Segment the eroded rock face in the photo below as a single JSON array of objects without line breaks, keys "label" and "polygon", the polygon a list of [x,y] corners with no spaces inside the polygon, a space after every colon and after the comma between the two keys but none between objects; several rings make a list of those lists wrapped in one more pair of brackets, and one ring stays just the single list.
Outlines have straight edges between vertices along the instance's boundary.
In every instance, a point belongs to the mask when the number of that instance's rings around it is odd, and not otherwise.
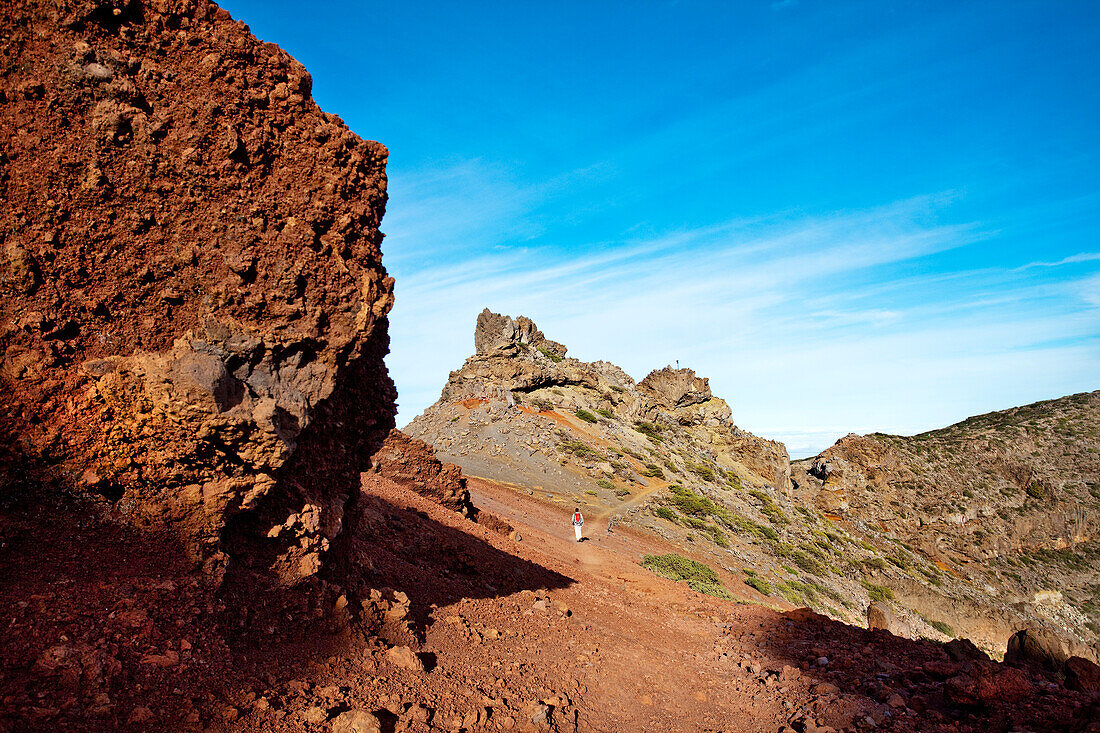
[{"label": "eroded rock face", "polygon": [[542,333],[529,318],[522,316],[515,319],[491,312],[487,307],[478,316],[474,337],[476,354],[483,355],[500,353],[515,354],[518,349],[525,347],[543,348],[563,358],[567,352],[566,347],[556,342],[547,340]]},{"label": "eroded rock face", "polygon": [[675,409],[700,404],[712,398],[708,379],[699,377],[690,369],[676,369],[667,367],[650,373],[638,384],[639,388],[655,397],[664,407]]},{"label": "eroded rock face", "polygon": [[1099,644],[1096,605],[1086,602],[1096,584],[1100,545],[1096,533],[1100,507],[1100,391],[1064,397],[973,417],[945,428],[911,436],[878,434],[846,436],[816,457],[797,462],[791,467],[798,498],[844,521],[874,523],[953,574],[971,580],[971,588],[946,603],[918,584],[894,584],[901,600],[920,613],[948,620],[955,629],[991,649],[1004,650],[1005,639],[1024,625],[1074,647],[1083,658],[1097,658]]},{"label": "eroded rock face", "polygon": [[[679,456],[660,460],[679,461],[688,467],[685,482],[708,476],[707,481],[741,481],[753,486],[768,485],[785,493],[789,487],[789,458],[782,444],[760,438],[735,426],[728,403],[711,395],[707,378],[697,377],[691,369],[656,369],[638,384],[620,368],[606,361],[584,362],[566,356],[566,347],[548,339],[527,317],[508,318],[485,309],[478,317],[475,332],[475,352],[461,368],[451,373],[439,401],[406,429],[431,442],[444,456],[478,475],[542,483],[547,473],[561,470],[544,460],[554,452],[546,428],[561,429],[561,422],[544,416],[556,410],[559,415],[586,415],[582,420],[597,420],[610,431],[607,440],[644,440],[637,425],[650,424],[649,430],[665,431],[659,452]],[[630,481],[624,467],[601,462],[589,468],[606,480],[613,472]],[[476,431],[457,419],[468,410],[476,410]]]},{"label": "eroded rock face", "polygon": [[304,583],[323,591],[321,576],[369,458],[393,426],[394,390],[383,365],[393,284],[381,264],[379,224],[386,204],[385,147],[356,137],[339,118],[322,112],[310,97],[312,80],[302,65],[206,0],[52,2],[11,2],[0,23],[7,42],[0,91],[0,126],[12,132],[0,144],[0,363],[4,400],[0,418],[24,459],[107,497],[120,520],[138,524],[170,524],[212,579],[259,577],[278,589]]},{"label": "eroded rock face", "polygon": [[371,458],[372,470],[398,482],[412,487],[420,493],[430,497],[448,508],[470,515],[473,510],[466,485],[466,481],[457,465],[440,462],[431,447],[424,441],[409,437],[398,430],[392,430],[379,450]]}]

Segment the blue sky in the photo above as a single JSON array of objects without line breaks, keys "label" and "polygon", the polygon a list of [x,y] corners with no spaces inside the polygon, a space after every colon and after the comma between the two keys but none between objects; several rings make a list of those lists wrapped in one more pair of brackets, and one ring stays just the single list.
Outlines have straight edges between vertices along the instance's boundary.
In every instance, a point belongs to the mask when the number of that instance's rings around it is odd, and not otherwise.
[{"label": "blue sky", "polygon": [[385,263],[398,280],[389,366],[399,391],[401,424],[435,401],[448,374],[472,352],[473,322],[481,308],[529,316],[580,359],[615,361],[636,378],[676,360],[706,376],[745,429],[786,441],[793,457],[815,453],[847,432],[918,432],[991,410],[1100,387],[1100,2],[854,2],[810,0],[719,2],[588,2],[322,3],[309,7],[281,0],[233,0],[223,4],[263,39],[279,43],[312,70],[316,100],[361,135],[389,146],[390,205],[383,224]]}]

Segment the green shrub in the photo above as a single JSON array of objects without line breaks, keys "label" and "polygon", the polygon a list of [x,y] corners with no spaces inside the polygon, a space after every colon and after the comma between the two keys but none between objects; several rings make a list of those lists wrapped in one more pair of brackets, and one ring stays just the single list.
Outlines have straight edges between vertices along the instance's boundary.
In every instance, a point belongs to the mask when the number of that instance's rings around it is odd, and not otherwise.
[{"label": "green shrub", "polygon": [[710,467],[702,464],[688,464],[687,468],[702,479],[709,482],[714,482],[715,478],[714,470]]},{"label": "green shrub", "polygon": [[556,363],[560,363],[563,359],[563,357],[548,349],[544,347],[538,347],[538,351],[553,362]]},{"label": "green shrub", "polygon": [[718,518],[731,529],[741,533],[750,535],[762,540],[777,541],[779,537],[778,533],[772,528],[760,524],[733,512],[726,510]]},{"label": "green shrub", "polygon": [[579,409],[574,412],[576,417],[589,423],[597,423],[598,419],[595,415],[588,411],[583,409]]},{"label": "green shrub", "polygon": [[727,473],[727,482],[730,487],[737,490],[741,490],[743,487],[741,480],[739,476],[733,473]]},{"label": "green shrub", "polygon": [[595,496],[598,494],[595,490],[585,490],[584,494],[588,495]]},{"label": "green shrub", "polygon": [[911,565],[907,559],[899,554],[886,557],[887,561],[904,571],[910,571]]},{"label": "green shrub", "polygon": [[942,621],[932,621],[929,625],[944,635],[955,637],[955,630],[948,624]]},{"label": "green shrub", "polygon": [[611,384],[610,389],[618,393],[622,393],[625,391],[623,387],[616,385],[612,385]]},{"label": "green shrub", "polygon": [[713,501],[679,485],[673,485],[669,487],[671,495],[670,500],[681,513],[702,516],[718,515],[721,510]]},{"label": "green shrub", "polygon": [[568,454],[583,458],[588,458],[594,460],[601,460],[604,458],[600,454],[584,442],[575,440],[564,441],[558,445],[559,449]]},{"label": "green shrub", "polygon": [[623,498],[632,494],[628,489],[624,488],[620,488],[615,491],[615,495],[620,498]]},{"label": "green shrub", "polygon": [[1036,481],[1030,481],[1025,490],[1027,495],[1038,500],[1042,500],[1046,498],[1047,494],[1046,489],[1041,484]]},{"label": "green shrub", "polygon": [[642,566],[657,574],[678,582],[685,581],[689,587],[698,592],[726,599],[732,598],[728,591],[724,588],[716,572],[707,565],[674,553],[662,555],[647,555],[643,557]]},{"label": "green shrub", "polygon": [[607,490],[614,489],[614,484],[610,480],[604,479],[599,479],[596,483],[600,488],[609,489]]},{"label": "green shrub", "polygon": [[886,561],[878,557],[874,557],[864,561],[863,564],[866,567],[877,570],[881,570],[885,569],[887,565]]},{"label": "green shrub", "polygon": [[776,503],[769,495],[759,490],[754,490],[749,493],[762,503],[761,511],[773,524],[778,525],[788,524],[789,520]]},{"label": "green shrub", "polygon": [[745,584],[755,589],[765,595],[770,595],[773,591],[771,584],[767,581],[761,578],[753,576],[745,578]]},{"label": "green shrub", "polygon": [[677,514],[671,508],[664,506],[662,506],[655,509],[654,512],[655,516],[670,521],[677,521]]},{"label": "green shrub", "polygon": [[887,587],[874,584],[864,580],[860,582],[866,590],[871,601],[880,602],[894,599],[894,595],[893,591]]},{"label": "green shrub", "polygon": [[827,571],[826,567],[818,560],[802,550],[795,549],[792,553],[790,557],[799,568],[807,572],[819,575],[824,575]]},{"label": "green shrub", "polygon": [[598,414],[606,418],[612,418],[613,414],[612,410],[605,408],[601,408],[596,410]]},{"label": "green shrub", "polygon": [[554,411],[555,407],[554,403],[547,399],[535,397],[530,399],[530,404],[540,411],[543,412],[549,412]]},{"label": "green shrub", "polygon": [[925,568],[918,565],[916,568],[919,573],[931,584],[938,587],[942,587],[943,583],[937,571]]},{"label": "green shrub", "polygon": [[673,553],[661,555],[647,555],[643,557],[642,565],[651,571],[670,579],[677,581],[697,580],[703,582],[720,584],[720,580],[716,572],[708,566],[695,560]]},{"label": "green shrub", "polygon": [[687,584],[691,590],[725,600],[733,600],[733,596],[719,583],[709,583],[696,580],[688,580]]},{"label": "green shrub", "polygon": [[663,442],[664,438],[660,434],[662,428],[658,425],[642,421],[637,421],[634,426],[636,430],[644,435],[650,440],[655,443]]}]

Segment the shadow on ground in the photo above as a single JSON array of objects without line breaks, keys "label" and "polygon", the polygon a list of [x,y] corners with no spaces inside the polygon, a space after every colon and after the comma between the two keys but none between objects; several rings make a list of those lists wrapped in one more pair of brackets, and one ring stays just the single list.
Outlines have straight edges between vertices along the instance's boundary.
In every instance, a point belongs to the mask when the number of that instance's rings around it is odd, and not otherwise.
[{"label": "shadow on ground", "polygon": [[[1095,730],[1089,728],[1098,702],[1064,688],[1049,688],[1051,680],[1040,673],[1023,673],[991,661],[976,662],[955,650],[954,656],[941,644],[927,640],[911,640],[838,622],[804,608],[761,618],[758,629],[750,631],[775,662],[761,672],[781,681],[804,676],[818,694],[791,716],[843,728],[854,723],[870,727],[862,721],[870,715],[876,728],[900,731],[970,731],[980,733],[1020,730],[1077,733]],[[970,703],[960,703],[958,675],[978,680],[976,686],[987,699]],[[1030,683],[1019,684],[1020,677],[1029,677]],[[817,663],[823,656],[828,663]]]}]

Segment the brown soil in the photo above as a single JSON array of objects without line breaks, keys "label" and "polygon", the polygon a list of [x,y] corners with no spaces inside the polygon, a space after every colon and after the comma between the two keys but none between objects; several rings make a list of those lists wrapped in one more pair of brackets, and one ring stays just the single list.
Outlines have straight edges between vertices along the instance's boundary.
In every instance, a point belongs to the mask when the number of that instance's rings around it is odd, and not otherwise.
[{"label": "brown soil", "polygon": [[[348,709],[366,709],[379,717],[386,731],[538,729],[530,720],[545,705],[556,730],[772,731],[870,728],[904,731],[1089,730],[1090,698],[1030,673],[1002,681],[1000,664],[969,669],[972,675],[1008,689],[1023,684],[1018,698],[987,694],[982,702],[961,708],[945,679],[959,677],[966,667],[932,642],[913,642],[840,624],[804,610],[785,612],[706,597],[639,567],[643,554],[669,551],[657,537],[625,530],[608,533],[603,520],[589,520],[584,543],[573,542],[568,508],[481,480],[470,480],[471,495],[484,514],[500,515],[518,529],[508,538],[378,474],[364,474],[356,555],[383,598],[379,623],[346,624],[338,617],[317,620],[316,635],[290,642],[256,644],[217,626],[219,610],[168,535],[141,535],[94,518],[93,507],[13,508],[0,517],[4,547],[0,569],[0,608],[3,612],[0,726],[7,730],[113,730],[129,722],[133,730],[328,731],[328,719]],[[387,649],[410,646],[425,669],[407,669]]]}]

